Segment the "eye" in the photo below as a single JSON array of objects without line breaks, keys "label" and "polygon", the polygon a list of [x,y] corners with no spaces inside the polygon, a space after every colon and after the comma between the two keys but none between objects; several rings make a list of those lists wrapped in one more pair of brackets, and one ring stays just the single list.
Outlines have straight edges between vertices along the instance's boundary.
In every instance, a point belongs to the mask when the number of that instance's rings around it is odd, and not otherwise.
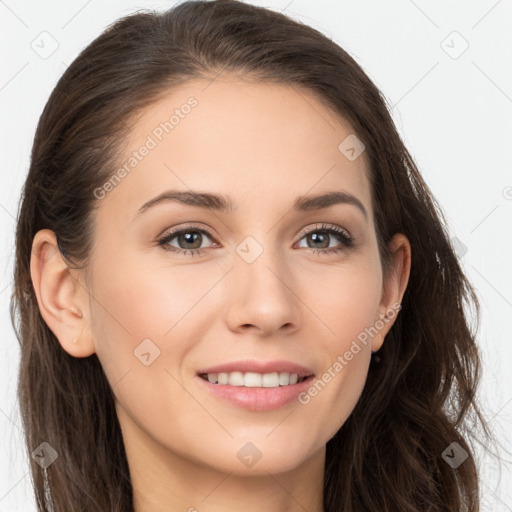
[{"label": "eye", "polygon": [[[209,239],[213,238],[211,234],[208,231],[192,226],[173,231],[165,235],[160,239],[158,241],[158,245],[163,247],[165,250],[191,256],[205,252],[207,250],[202,245],[205,234]],[[178,247],[169,244],[175,239],[177,239]],[[180,247],[181,244],[184,247]]]},{"label": "eye", "polygon": [[[353,246],[354,239],[347,230],[335,225],[329,225],[321,224],[302,234],[301,242],[305,238],[309,250],[314,253],[320,253],[330,255],[344,251]],[[213,240],[213,235],[207,230],[193,226],[173,230],[158,240],[158,244],[165,250],[183,255],[188,255],[192,256],[207,252],[208,247],[203,246],[205,236]],[[331,243],[333,236],[342,242],[332,249]],[[176,239],[177,247],[170,243]],[[308,245],[313,244],[313,248]]]},{"label": "eye", "polygon": [[[301,240],[305,238],[309,248],[313,253],[332,254],[342,252],[353,246],[353,238],[348,231],[335,225],[329,225],[321,224],[303,234]],[[338,246],[332,249],[330,243],[333,239],[333,234],[335,237],[342,242]],[[309,247],[310,242],[314,247]]]}]

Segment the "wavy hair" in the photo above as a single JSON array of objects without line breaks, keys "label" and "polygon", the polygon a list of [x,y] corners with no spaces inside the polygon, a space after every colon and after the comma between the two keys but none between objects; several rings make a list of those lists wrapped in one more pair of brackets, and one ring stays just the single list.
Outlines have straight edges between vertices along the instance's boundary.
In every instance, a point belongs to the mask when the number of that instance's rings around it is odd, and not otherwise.
[{"label": "wavy hair", "polygon": [[[227,70],[255,80],[307,89],[336,114],[348,122],[366,147],[376,230],[383,270],[389,262],[387,244],[396,232],[406,234],[412,247],[412,268],[401,311],[377,357],[372,360],[364,390],[350,417],[327,443],[324,488],[324,512],[454,512],[479,510],[479,488],[473,438],[478,441],[491,434],[477,405],[477,386],[480,376],[480,356],[476,341],[479,313],[478,300],[457,259],[443,215],[394,126],[386,100],[355,60],[332,40],[311,27],[271,10],[230,0],[185,1],[164,12],[141,11],[117,20],[79,54],[57,83],[39,119],[18,211],[11,318],[21,349],[18,396],[29,454],[44,440],[57,449],[60,459],[45,469],[29,458],[38,511],[133,512],[130,474],[112,392],[96,354],[78,359],[66,354],[40,314],[30,274],[31,243],[38,230],[45,228],[55,231],[60,252],[72,268],[86,269],[94,238],[91,214],[97,203],[93,192],[114,174],[124,139],[142,111],[180,83],[199,77],[212,78]],[[469,454],[456,469],[446,462],[442,454],[454,441]]]}]

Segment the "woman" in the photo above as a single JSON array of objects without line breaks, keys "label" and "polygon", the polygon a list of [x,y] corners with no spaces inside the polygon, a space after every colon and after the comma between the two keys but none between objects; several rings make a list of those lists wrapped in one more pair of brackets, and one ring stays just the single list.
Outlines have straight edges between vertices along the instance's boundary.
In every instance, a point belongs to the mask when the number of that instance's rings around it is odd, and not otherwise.
[{"label": "woman", "polygon": [[117,21],[73,61],[55,88],[39,121],[18,220],[13,316],[21,346],[19,395],[39,511],[251,510],[378,511],[478,511],[478,481],[471,440],[477,433],[473,418],[488,432],[475,400],[480,360],[466,306],[478,307],[474,291],[461,270],[435,202],[399,136],[378,90],[347,52],[315,30],[272,11],[236,1],[185,2],[164,13],[138,13]]}]

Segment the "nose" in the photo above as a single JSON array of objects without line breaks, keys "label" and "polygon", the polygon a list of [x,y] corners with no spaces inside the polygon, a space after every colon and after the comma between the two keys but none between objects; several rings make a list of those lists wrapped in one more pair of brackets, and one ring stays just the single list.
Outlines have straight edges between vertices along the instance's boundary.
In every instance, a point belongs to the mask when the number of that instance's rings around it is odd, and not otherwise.
[{"label": "nose", "polygon": [[[226,284],[229,288],[229,303],[226,315],[226,322],[232,331],[241,333],[252,330],[261,337],[266,337],[276,335],[290,334],[299,328],[299,311],[300,301],[295,290],[297,286],[295,277],[281,254],[274,250],[264,250],[252,261],[242,252],[234,254],[234,267],[230,273],[230,279]],[[256,250],[253,246],[248,250]]]}]

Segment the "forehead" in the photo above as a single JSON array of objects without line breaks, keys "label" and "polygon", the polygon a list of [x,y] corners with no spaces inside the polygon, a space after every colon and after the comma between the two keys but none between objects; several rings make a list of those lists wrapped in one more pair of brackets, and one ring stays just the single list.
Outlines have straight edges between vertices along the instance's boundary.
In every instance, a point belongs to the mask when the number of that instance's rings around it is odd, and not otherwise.
[{"label": "forehead", "polygon": [[222,75],[213,81],[202,79],[191,80],[171,89],[137,116],[129,133],[124,141],[117,169],[124,168],[123,176],[111,189],[100,208],[115,208],[122,202],[124,211],[134,213],[141,204],[168,189],[201,190],[232,197],[236,206],[243,203],[261,208],[263,197],[267,208],[290,206],[298,196],[341,189],[357,196],[371,213],[371,204],[365,152],[353,161],[339,147],[349,137],[353,137],[353,130],[348,123],[322,104],[311,91],[296,86],[248,81],[232,75]]}]

